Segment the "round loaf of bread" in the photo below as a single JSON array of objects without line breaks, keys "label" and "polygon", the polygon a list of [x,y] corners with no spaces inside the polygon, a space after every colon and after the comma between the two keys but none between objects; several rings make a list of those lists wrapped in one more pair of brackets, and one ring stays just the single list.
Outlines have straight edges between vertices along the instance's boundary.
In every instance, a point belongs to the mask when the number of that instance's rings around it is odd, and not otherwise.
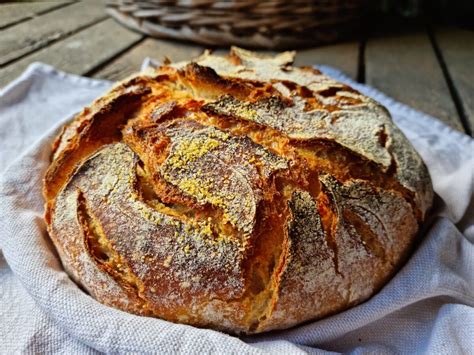
[{"label": "round loaf of bread", "polygon": [[53,158],[45,177],[46,224],[66,271],[84,290],[101,303],[133,313],[238,334],[249,334],[284,328],[339,312],[366,300],[383,286],[407,257],[433,198],[431,181],[423,161],[381,105],[346,85],[337,82],[314,69],[291,67],[294,53],[286,52],[270,58],[233,47],[228,57],[214,56],[207,52],[193,61],[165,65],[139,74],[119,84],[80,113],[65,127],[53,146]]}]

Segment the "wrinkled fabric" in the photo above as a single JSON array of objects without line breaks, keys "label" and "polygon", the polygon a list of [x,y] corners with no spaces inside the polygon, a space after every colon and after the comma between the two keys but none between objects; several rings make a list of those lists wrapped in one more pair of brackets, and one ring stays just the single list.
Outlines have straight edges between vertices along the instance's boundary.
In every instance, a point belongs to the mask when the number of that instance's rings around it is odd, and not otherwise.
[{"label": "wrinkled fabric", "polygon": [[46,65],[34,63],[17,79],[0,92],[0,249],[0,353],[24,352],[87,353],[107,352],[170,353],[237,353],[241,354],[280,353],[323,353],[340,352],[356,354],[426,353],[433,354],[472,352],[474,348],[474,248],[473,158],[474,140],[464,134],[454,131],[439,121],[393,100],[373,89],[353,82],[332,68],[322,67],[323,71],[376,99],[388,108],[397,124],[422,156],[428,167],[437,196],[431,216],[425,225],[420,242],[411,258],[385,287],[368,301],[342,313],[288,330],[239,338],[217,332],[130,314],[101,305],[78,288],[64,272],[46,232],[43,220],[42,178],[49,163],[51,143],[61,126],[83,107],[110,88],[110,82],[88,79],[60,72]]}]

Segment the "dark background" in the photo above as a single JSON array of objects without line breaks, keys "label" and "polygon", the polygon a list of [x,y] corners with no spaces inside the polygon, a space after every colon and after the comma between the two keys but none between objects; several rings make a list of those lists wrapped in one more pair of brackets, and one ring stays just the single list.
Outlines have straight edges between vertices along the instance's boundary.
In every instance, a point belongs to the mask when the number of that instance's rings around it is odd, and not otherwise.
[{"label": "dark background", "polygon": [[456,24],[469,29],[474,29],[474,0],[436,0],[432,1],[424,0],[372,0],[370,3],[370,15],[376,14],[386,16],[390,16],[427,22],[428,23],[434,21],[445,24]]}]

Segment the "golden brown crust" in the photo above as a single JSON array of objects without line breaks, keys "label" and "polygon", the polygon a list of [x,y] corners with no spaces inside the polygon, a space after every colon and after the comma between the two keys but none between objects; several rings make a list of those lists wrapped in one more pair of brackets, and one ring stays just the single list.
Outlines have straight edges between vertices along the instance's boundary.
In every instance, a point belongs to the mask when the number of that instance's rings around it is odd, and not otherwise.
[{"label": "golden brown crust", "polygon": [[391,277],[406,257],[433,198],[429,175],[420,157],[393,123],[387,111],[376,102],[310,68],[290,67],[294,53],[286,52],[272,58],[233,48],[229,57],[216,57],[207,52],[193,62],[165,65],[153,72],[136,76],[116,86],[67,125],[53,146],[53,161],[45,176],[44,190],[48,231],[70,276],[100,302],[134,313],[235,333],[254,333],[283,328],[340,311],[367,299]]}]

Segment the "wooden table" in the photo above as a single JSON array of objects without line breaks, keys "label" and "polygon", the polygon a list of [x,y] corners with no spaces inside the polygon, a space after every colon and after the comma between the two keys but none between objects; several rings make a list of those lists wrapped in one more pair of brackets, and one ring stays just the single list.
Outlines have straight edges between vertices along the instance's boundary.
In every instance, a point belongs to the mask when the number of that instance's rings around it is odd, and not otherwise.
[{"label": "wooden table", "polygon": [[[357,81],[376,87],[388,95],[419,110],[437,117],[453,128],[471,135],[474,127],[474,32],[458,28],[420,25],[394,24],[388,20],[371,25],[366,36],[359,40],[298,51],[296,65],[326,64],[338,68]],[[154,39],[126,29],[107,16],[101,1],[73,2],[60,1],[16,4],[0,4],[0,88],[16,77],[31,63],[37,61],[49,64],[68,72],[103,79],[118,80],[138,70],[145,56],[161,60],[166,57],[174,61],[189,59],[201,53],[205,47],[193,44]],[[404,30],[393,30],[402,26]]]}]

